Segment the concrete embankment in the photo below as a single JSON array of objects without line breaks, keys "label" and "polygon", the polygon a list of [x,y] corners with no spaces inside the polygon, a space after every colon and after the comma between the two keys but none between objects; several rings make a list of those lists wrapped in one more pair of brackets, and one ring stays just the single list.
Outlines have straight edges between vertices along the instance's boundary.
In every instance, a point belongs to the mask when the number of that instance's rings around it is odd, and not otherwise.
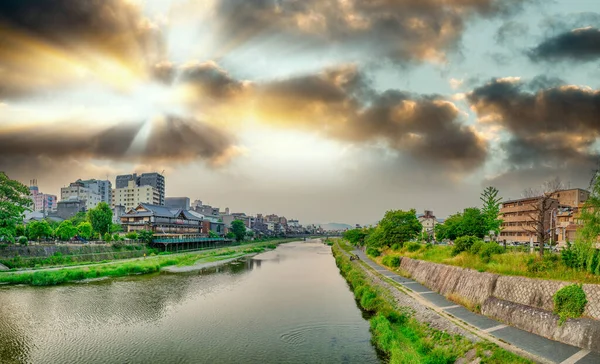
[{"label": "concrete embankment", "polygon": [[586,293],[588,302],[585,308],[584,317],[579,319],[570,319],[560,326],[558,316],[553,313],[553,294],[561,288],[573,283],[500,275],[402,257],[400,264],[400,271],[409,275],[414,280],[451,299],[480,311],[484,315],[510,325],[550,339],[587,349],[600,352],[600,301],[600,285],[584,284],[583,288]]}]

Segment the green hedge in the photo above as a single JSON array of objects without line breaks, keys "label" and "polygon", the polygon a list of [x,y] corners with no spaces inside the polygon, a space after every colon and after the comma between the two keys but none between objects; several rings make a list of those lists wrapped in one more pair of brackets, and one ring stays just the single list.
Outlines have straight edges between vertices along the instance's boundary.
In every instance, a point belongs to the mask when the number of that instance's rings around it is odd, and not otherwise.
[{"label": "green hedge", "polygon": [[559,325],[562,325],[568,318],[577,318],[581,317],[585,309],[587,302],[586,295],[581,284],[574,284],[562,288],[555,293],[553,297],[554,301],[554,311],[560,318]]}]

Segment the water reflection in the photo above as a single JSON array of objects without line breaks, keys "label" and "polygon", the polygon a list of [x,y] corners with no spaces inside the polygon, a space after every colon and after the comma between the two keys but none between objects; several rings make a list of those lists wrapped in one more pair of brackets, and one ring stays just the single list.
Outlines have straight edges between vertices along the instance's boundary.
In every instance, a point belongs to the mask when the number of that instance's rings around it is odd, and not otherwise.
[{"label": "water reflection", "polygon": [[54,287],[5,287],[0,289],[0,362],[56,363],[173,362],[185,363],[272,362],[288,363],[323,362],[347,362],[366,363],[377,362],[376,354],[369,342],[368,324],[362,317],[345,283],[338,273],[328,247],[321,244],[300,242],[280,246],[276,250],[220,266],[182,274],[160,274]]}]

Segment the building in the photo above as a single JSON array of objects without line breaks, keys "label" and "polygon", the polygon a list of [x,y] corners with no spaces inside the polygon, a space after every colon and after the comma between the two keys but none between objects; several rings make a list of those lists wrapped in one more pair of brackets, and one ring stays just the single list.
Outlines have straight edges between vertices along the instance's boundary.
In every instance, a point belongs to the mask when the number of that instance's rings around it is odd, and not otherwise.
[{"label": "building", "polygon": [[202,235],[208,235],[210,231],[217,234],[219,236],[223,236],[225,233],[225,225],[218,217],[212,216],[205,216],[202,222]]},{"label": "building", "polygon": [[[535,219],[536,214],[535,207],[540,201],[540,197],[533,197],[515,200],[511,200],[503,202],[500,211],[502,222],[501,232],[499,236],[499,242],[527,244],[531,242],[538,243],[538,238],[535,232]],[[558,200],[551,198],[549,212],[545,217],[544,224],[545,230],[551,230],[553,222],[552,216],[559,209],[559,204]],[[556,241],[556,237],[553,233],[550,241]]]},{"label": "building", "polygon": [[110,206],[112,203],[112,183],[108,180],[95,180],[97,179],[82,180],[80,179],[76,181],[84,185],[83,186],[100,195],[100,201],[106,203]]},{"label": "building", "polygon": [[121,216],[121,222],[123,229],[127,232],[143,230],[149,230],[157,234],[183,234],[198,235],[202,233],[202,218],[185,210],[177,209],[170,209],[164,206],[142,203],[136,207],[128,211],[125,215]]},{"label": "building", "polygon": [[116,188],[113,195],[114,207],[121,205],[124,206],[126,211],[129,211],[136,208],[141,204],[160,205],[160,193],[153,187],[148,185],[138,186],[134,180],[130,180],[127,186],[122,188]]},{"label": "building", "polygon": [[37,180],[30,180],[30,186],[29,188],[30,192],[30,196],[33,203],[33,211],[38,211],[46,213],[53,212],[57,210],[57,204],[58,200],[56,195],[52,195],[43,193],[39,191],[37,184]]},{"label": "building", "polygon": [[83,200],[76,197],[70,197],[70,198],[62,200],[57,203],[57,211],[54,215],[66,220],[74,216],[80,212],[86,212],[87,208],[87,204],[86,200]]},{"label": "building", "polygon": [[185,210],[190,210],[190,199],[187,197],[169,197],[165,198],[165,206],[169,207],[170,208],[177,208]]},{"label": "building", "polygon": [[120,224],[121,222],[121,217],[127,213],[125,206],[121,205],[117,205],[117,206],[112,207],[112,211],[113,215],[112,219],[114,224]]},{"label": "building", "polygon": [[422,232],[427,234],[433,237],[434,236],[435,228],[436,224],[437,226],[437,220],[432,211],[428,210],[424,210],[424,214],[418,216],[418,221],[422,224],[423,228],[422,227]]},{"label": "building", "polygon": [[195,200],[191,207],[191,209],[206,216],[217,216],[217,218],[220,214],[220,209],[216,207],[213,207],[209,205],[204,205],[201,200]]},{"label": "building", "polygon": [[72,183],[67,187],[61,188],[61,201],[73,199],[83,200],[86,201],[86,209],[90,209],[94,208],[102,201],[101,196],[98,192],[96,186],[92,186],[86,187],[86,185],[83,181],[79,180]]},{"label": "building", "polygon": [[128,188],[130,182],[133,182],[135,186],[139,187],[146,186],[151,186],[158,192],[159,196],[159,205],[165,205],[165,179],[163,175],[155,172],[150,173],[142,173],[139,177],[136,173],[125,175],[120,175],[116,177],[115,189]]},{"label": "building", "polygon": [[590,192],[583,189],[578,188],[574,189],[561,190],[556,192],[551,196],[558,200],[559,205],[573,207],[577,207],[584,203],[590,196]]}]

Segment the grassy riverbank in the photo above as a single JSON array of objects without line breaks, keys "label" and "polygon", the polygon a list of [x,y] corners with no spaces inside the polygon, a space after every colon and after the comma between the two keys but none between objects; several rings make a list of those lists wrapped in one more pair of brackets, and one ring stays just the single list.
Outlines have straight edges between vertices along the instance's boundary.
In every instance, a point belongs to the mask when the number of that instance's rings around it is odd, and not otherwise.
[{"label": "grassy riverbank", "polygon": [[104,277],[119,277],[136,274],[147,274],[159,272],[164,267],[176,265],[181,266],[192,265],[200,260],[213,261],[228,259],[232,256],[263,252],[268,249],[273,249],[280,243],[288,241],[286,240],[275,242],[267,242],[250,244],[202,252],[151,257],[139,260],[99,265],[87,266],[79,268],[67,268],[56,270],[46,270],[18,273],[0,273],[0,284],[27,284],[38,286],[58,285],[69,282]]},{"label": "grassy riverbank", "polygon": [[[408,308],[396,307],[395,300],[385,288],[376,284],[369,278],[358,262],[351,262],[342,250],[343,242],[339,242],[333,246],[333,253],[341,273],[348,282],[354,293],[356,299],[364,310],[368,311],[374,315],[370,320],[373,344],[388,356],[390,363],[453,363],[470,351],[475,351],[482,363],[530,363],[530,361],[519,357],[489,342],[482,342],[474,344],[465,338],[458,335],[453,335],[433,329],[413,318]],[[349,246],[344,247],[349,250]]]},{"label": "grassy riverbank", "polygon": [[546,252],[544,259],[539,259],[538,255],[524,252],[512,251],[487,255],[480,252],[465,251],[456,255],[452,254],[453,247],[449,246],[430,245],[414,243],[406,243],[402,248],[395,250],[388,247],[381,252],[381,256],[372,258],[379,263],[395,268],[388,263],[394,261],[389,257],[402,256],[432,262],[473,269],[478,271],[506,275],[521,276],[535,278],[557,280],[584,283],[600,284],[600,275],[596,275],[583,271],[570,268],[563,263],[559,254]]}]

